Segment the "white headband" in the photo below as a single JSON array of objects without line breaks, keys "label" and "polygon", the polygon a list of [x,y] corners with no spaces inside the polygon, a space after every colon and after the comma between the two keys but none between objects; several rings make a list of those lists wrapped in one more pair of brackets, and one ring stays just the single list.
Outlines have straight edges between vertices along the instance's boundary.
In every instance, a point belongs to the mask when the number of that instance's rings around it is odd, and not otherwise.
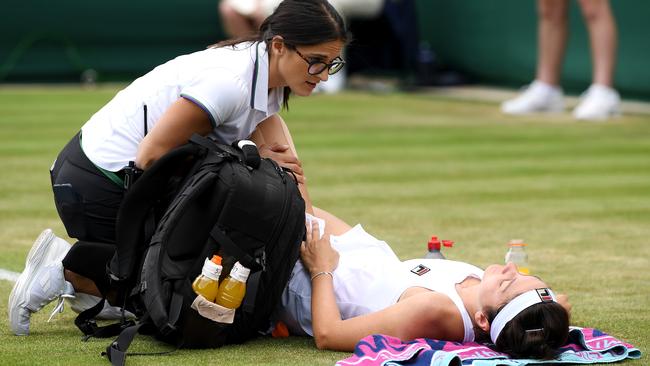
[{"label": "white headband", "polygon": [[555,302],[557,301],[554,293],[548,288],[541,288],[528,291],[521,294],[516,297],[503,307],[503,308],[496,316],[491,324],[490,333],[492,342],[496,344],[497,339],[505,326],[509,322],[517,315],[530,306],[540,303]]}]

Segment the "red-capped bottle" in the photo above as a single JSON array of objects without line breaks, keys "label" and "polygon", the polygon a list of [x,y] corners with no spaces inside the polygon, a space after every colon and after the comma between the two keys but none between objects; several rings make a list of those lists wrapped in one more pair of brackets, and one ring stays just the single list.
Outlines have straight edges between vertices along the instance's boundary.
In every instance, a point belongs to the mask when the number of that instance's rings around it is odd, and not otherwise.
[{"label": "red-capped bottle", "polygon": [[445,259],[444,255],[441,252],[441,242],[438,238],[437,236],[432,236],[430,240],[428,241],[427,245],[428,251],[424,258],[427,259]]},{"label": "red-capped bottle", "polygon": [[454,241],[448,240],[442,240],[442,245],[445,247],[449,248],[453,247],[454,243]]},{"label": "red-capped bottle", "polygon": [[446,259],[444,255],[442,254],[441,249],[443,247],[453,247],[454,242],[450,240],[441,240],[436,236],[432,236],[430,240],[428,241],[427,245],[428,251],[424,258],[429,259]]}]

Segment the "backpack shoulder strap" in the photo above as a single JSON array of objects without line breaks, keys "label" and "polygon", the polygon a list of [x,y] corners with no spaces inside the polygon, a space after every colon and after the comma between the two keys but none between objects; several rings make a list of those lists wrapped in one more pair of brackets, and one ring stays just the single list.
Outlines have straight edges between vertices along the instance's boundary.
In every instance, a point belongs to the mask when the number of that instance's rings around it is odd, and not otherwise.
[{"label": "backpack shoulder strap", "polygon": [[218,223],[216,223],[210,232],[210,238],[220,244],[228,254],[235,257],[244,267],[249,268],[253,272],[264,270],[266,265],[265,260],[264,251],[261,252],[261,257],[255,258],[248,254],[240,247],[231,240],[220,228]]},{"label": "backpack shoulder strap", "polygon": [[106,338],[117,335],[125,329],[135,324],[135,322],[131,320],[127,321],[124,312],[124,308],[122,308],[122,316],[120,322],[102,326],[98,326],[95,320],[95,318],[102,310],[106,301],[104,297],[102,300],[92,307],[81,312],[75,319],[74,324],[80,329],[84,335],[81,340],[86,341],[91,337],[102,338]]},{"label": "backpack shoulder strap", "polygon": [[249,140],[238,140],[233,142],[231,146],[217,143],[216,141],[211,138],[198,135],[199,134],[194,134],[190,139],[190,141],[213,151],[224,153],[230,155],[246,165],[247,166],[253,169],[259,168],[261,162],[261,158],[257,147],[255,143]]},{"label": "backpack shoulder strap", "polygon": [[[101,353],[102,356],[106,356],[113,366],[125,366],[126,356],[129,355],[135,356],[142,355],[163,355],[172,353],[179,349],[183,344],[176,344],[174,348],[168,351],[156,352],[143,352],[132,353],[127,352],[134,339],[140,331],[150,324],[149,319],[146,317],[136,324],[122,330],[119,335],[106,349],[106,351]],[[142,332],[143,335],[148,333]]]}]

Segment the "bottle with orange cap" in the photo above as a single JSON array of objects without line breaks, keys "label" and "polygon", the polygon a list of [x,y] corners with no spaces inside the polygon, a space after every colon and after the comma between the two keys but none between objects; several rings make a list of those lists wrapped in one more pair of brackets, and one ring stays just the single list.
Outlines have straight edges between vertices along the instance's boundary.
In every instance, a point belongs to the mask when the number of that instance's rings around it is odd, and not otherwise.
[{"label": "bottle with orange cap", "polygon": [[528,256],[524,248],[528,245],[521,239],[513,239],[508,243],[509,249],[505,256],[505,262],[506,264],[510,262],[514,263],[517,267],[519,273],[527,275],[530,274],[530,270],[528,262]]},{"label": "bottle with orange cap", "polygon": [[427,242],[428,251],[424,258],[429,259],[445,259],[445,256],[442,254],[441,249],[443,247],[453,247],[454,242],[450,240],[441,240],[436,236],[432,236],[428,243]]},{"label": "bottle with orange cap", "polygon": [[192,285],[193,290],[198,294],[202,296],[207,300],[211,302],[215,302],[218,290],[218,282],[222,269],[221,263],[222,259],[219,255],[214,255],[211,259],[206,258],[201,273],[194,281]]}]

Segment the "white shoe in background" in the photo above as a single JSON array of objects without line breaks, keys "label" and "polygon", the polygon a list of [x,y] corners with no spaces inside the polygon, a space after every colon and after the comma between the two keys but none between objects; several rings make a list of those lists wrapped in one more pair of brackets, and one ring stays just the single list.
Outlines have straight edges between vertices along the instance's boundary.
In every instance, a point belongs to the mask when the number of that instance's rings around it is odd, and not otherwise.
[{"label": "white shoe in background", "polygon": [[559,113],[564,111],[564,101],[562,89],[556,86],[535,80],[518,96],[512,99],[505,101],[501,106],[502,113],[517,115],[542,112]]},{"label": "white shoe in background", "polygon": [[64,240],[56,237],[50,229],[46,229],[39,236],[33,245],[27,257],[25,268],[17,280],[9,297],[8,308],[10,327],[15,335],[29,335],[30,318],[31,314],[38,311],[55,299],[59,299],[59,303],[52,314],[53,315],[58,311],[62,310],[63,298],[74,296],[74,289],[71,283],[65,280],[62,260],[72,246]]},{"label": "white shoe in background", "polygon": [[327,94],[335,94],[341,91],[345,88],[347,79],[346,72],[342,70],[337,73],[329,76],[327,81],[323,82],[319,82],[316,87],[315,92],[321,92]]},{"label": "white shoe in background", "polygon": [[612,88],[602,85],[596,84],[592,84],[581,96],[579,105],[573,110],[573,115],[576,119],[585,120],[604,120],[614,116],[620,116],[620,97],[618,92]]}]

